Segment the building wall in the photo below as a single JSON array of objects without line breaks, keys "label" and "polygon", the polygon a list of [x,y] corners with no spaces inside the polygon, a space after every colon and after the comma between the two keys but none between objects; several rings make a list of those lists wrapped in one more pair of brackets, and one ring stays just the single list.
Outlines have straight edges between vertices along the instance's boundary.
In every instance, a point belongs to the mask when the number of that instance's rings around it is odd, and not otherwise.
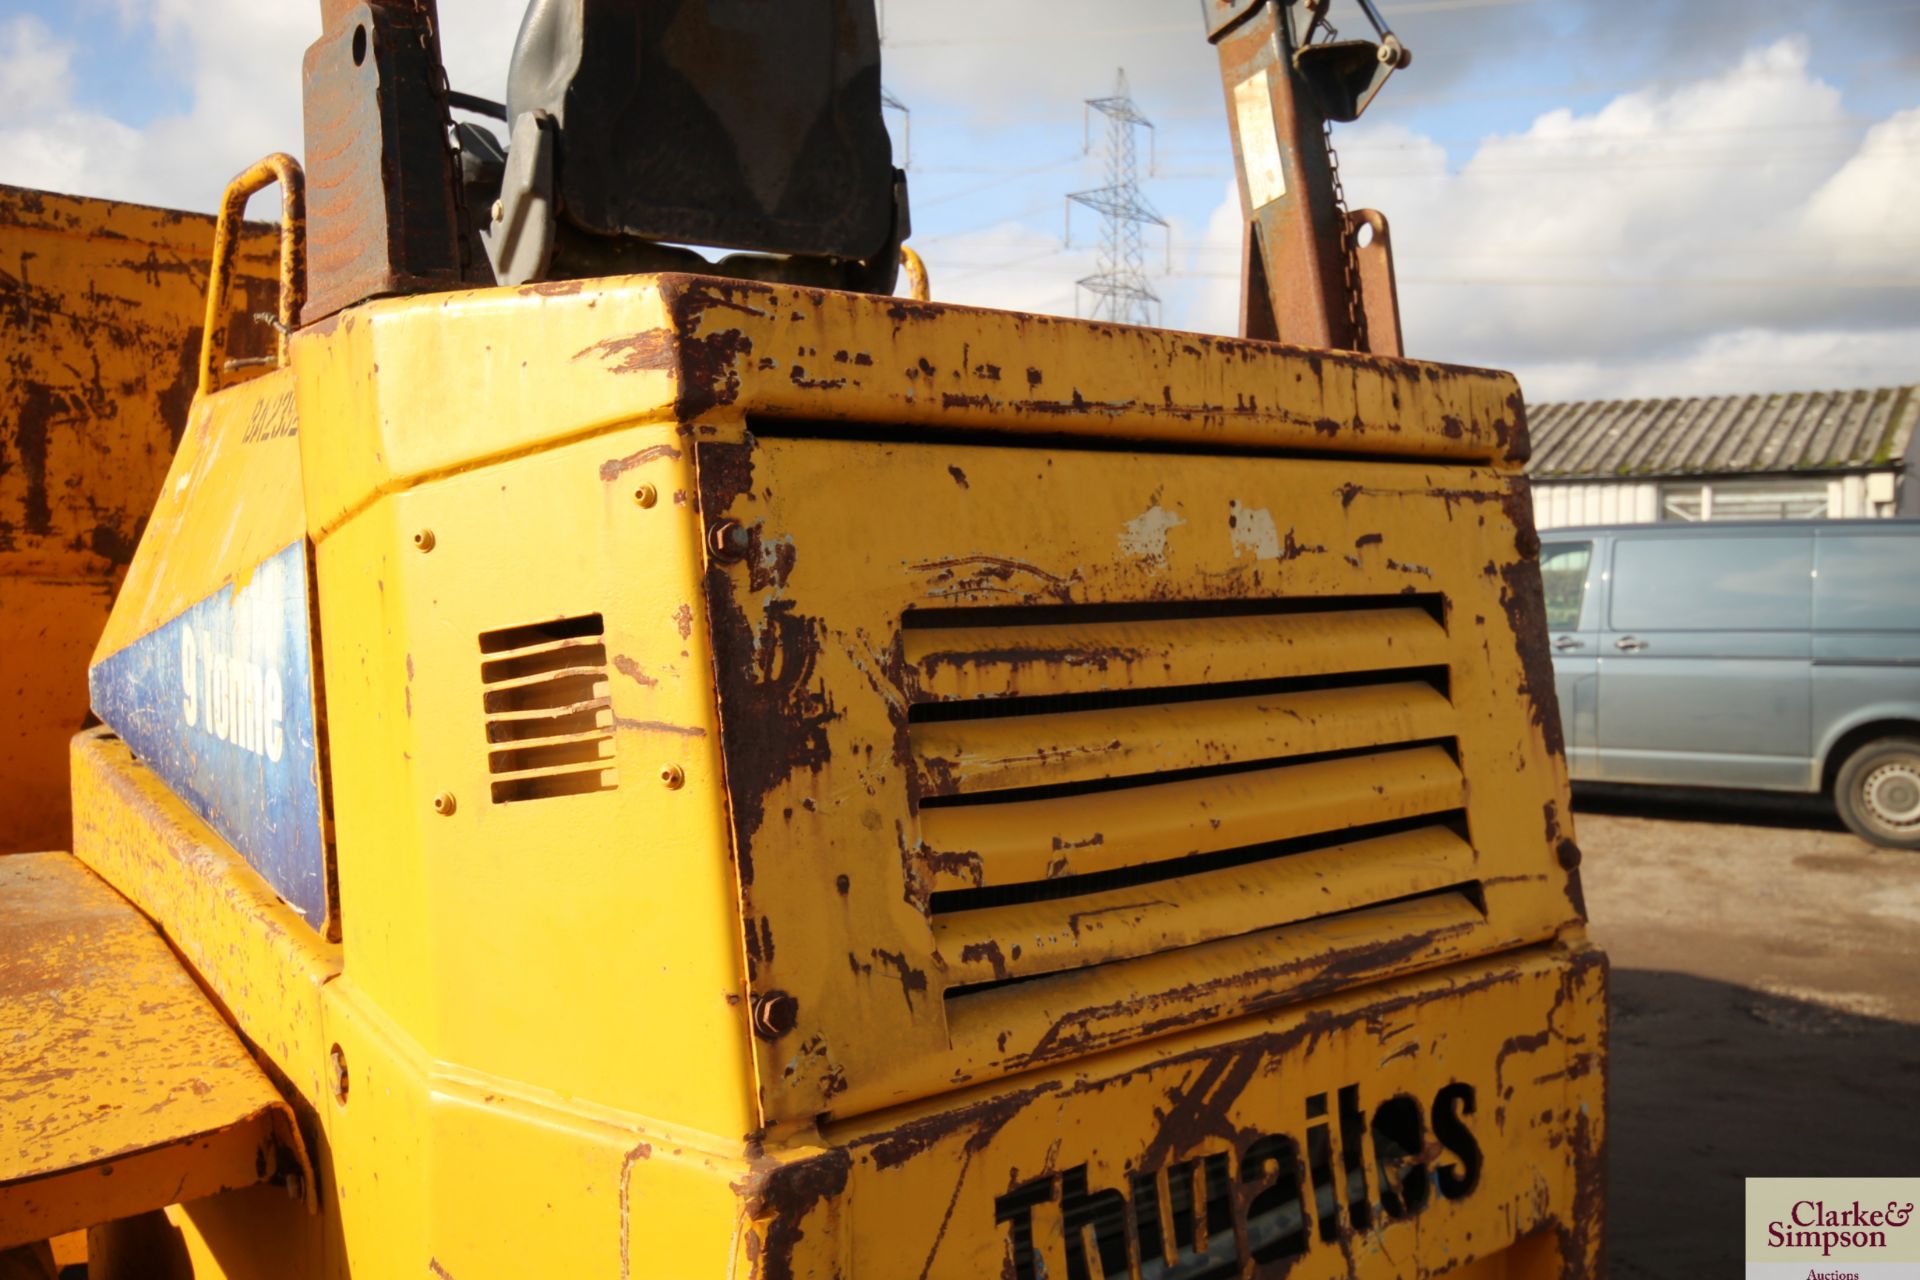
[{"label": "building wall", "polygon": [[1647,523],[1659,519],[1659,486],[1650,482],[1625,483],[1545,482],[1536,481],[1533,485],[1534,510],[1537,527],[1544,529],[1576,525]]},{"label": "building wall", "polygon": [[[1654,479],[1627,482],[1533,481],[1535,521],[1540,529],[1580,525],[1641,523],[1704,518],[1750,518],[1753,499],[1775,489],[1797,503],[1825,491],[1825,513],[1792,510],[1785,514],[1823,514],[1829,518],[1889,517],[1903,512],[1902,502],[1912,505],[1917,497],[1913,477],[1894,470],[1836,476],[1725,477],[1718,479]],[[1717,509],[1704,488],[1722,493],[1723,500]]]}]

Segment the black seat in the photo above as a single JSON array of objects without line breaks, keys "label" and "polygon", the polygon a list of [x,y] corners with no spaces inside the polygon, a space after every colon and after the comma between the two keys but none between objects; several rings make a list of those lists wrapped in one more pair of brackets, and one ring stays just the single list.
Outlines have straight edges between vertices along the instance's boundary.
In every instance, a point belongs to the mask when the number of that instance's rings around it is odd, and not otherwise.
[{"label": "black seat", "polygon": [[896,176],[881,112],[879,42],[873,0],[532,0],[520,28],[508,77],[508,119],[544,112],[554,129],[553,212],[562,227],[594,237],[689,244],[846,261],[890,258],[898,242]]}]

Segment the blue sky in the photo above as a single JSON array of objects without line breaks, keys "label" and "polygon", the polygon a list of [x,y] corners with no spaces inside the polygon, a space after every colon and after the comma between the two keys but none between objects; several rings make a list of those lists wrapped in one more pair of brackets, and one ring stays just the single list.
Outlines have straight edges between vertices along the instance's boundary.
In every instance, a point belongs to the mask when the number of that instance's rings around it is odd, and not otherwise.
[{"label": "blue sky", "polygon": [[[1920,42],[1920,0],[1383,0],[1382,8],[1416,56],[1359,123],[1336,132],[1352,202],[1380,207],[1393,221],[1410,355],[1516,368],[1533,398],[1670,394],[1920,381]],[[1084,98],[1107,93],[1124,65],[1138,105],[1158,126],[1144,192],[1172,225],[1147,236],[1146,262],[1170,326],[1231,330],[1239,229],[1221,90],[1195,0],[1057,0],[1046,7],[1006,0],[883,0],[887,86],[910,106],[914,239],[929,261],[936,298],[1070,313],[1099,231],[1096,215],[1075,209],[1072,245],[1063,242],[1066,192],[1101,183],[1100,155],[1083,151]],[[7,0],[0,4],[0,181],[207,209],[230,174],[267,149],[299,150],[299,57],[318,28],[318,0]],[[517,0],[441,0],[450,74],[458,87],[497,96],[520,6]],[[1335,22],[1365,30],[1353,0],[1335,0]]]}]

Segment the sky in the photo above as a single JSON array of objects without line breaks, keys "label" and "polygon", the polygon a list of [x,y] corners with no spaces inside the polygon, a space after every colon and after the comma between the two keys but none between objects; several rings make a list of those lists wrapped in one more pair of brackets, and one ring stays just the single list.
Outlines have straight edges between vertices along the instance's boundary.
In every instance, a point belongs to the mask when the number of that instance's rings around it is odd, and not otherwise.
[{"label": "sky", "polygon": [[[1920,0],[1383,0],[1380,7],[1414,56],[1358,122],[1334,131],[1349,204],[1380,209],[1391,221],[1408,355],[1515,370],[1533,402],[1920,383]],[[1138,137],[1142,193],[1167,224],[1145,229],[1143,263],[1168,327],[1231,334],[1237,322],[1240,219],[1218,65],[1203,35],[1199,0],[879,0],[886,87],[909,111],[888,114],[897,156],[908,168],[914,233],[938,299],[1071,315],[1090,304],[1074,281],[1093,272],[1101,220],[1065,196],[1104,184],[1104,123],[1083,102],[1112,93],[1123,68],[1136,106],[1155,126]],[[318,33],[319,0],[0,0],[0,182],[209,211],[227,178],[267,151],[300,151],[300,56]],[[499,98],[523,0],[440,0],[448,73],[455,88]],[[1355,0],[1334,0],[1333,20],[1349,34],[1367,33]]]}]

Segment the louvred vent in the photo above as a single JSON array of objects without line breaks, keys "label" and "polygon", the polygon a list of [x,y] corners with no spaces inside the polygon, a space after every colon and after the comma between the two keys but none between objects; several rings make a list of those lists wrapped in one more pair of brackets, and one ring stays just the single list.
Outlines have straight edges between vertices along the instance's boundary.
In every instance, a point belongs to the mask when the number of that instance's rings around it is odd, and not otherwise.
[{"label": "louvred vent", "polygon": [[613,718],[602,615],[594,614],[491,631],[480,636],[491,796],[497,804],[610,791],[618,784],[613,754]]}]

